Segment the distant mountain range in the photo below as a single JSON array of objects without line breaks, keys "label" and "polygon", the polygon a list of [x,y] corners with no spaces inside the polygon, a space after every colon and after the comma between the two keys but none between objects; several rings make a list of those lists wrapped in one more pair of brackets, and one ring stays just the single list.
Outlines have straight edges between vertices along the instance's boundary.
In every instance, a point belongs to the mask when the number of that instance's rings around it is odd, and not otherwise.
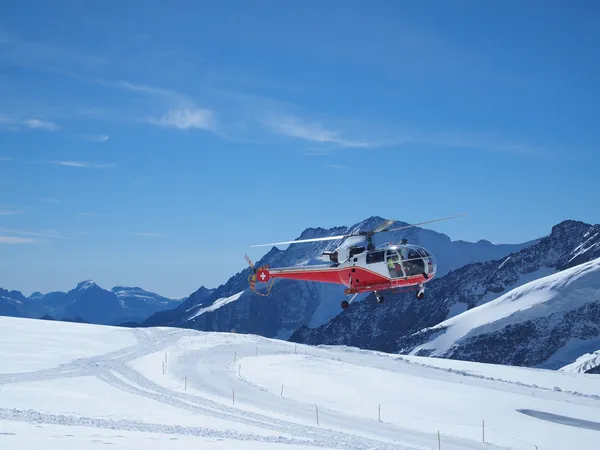
[{"label": "distant mountain range", "polygon": [[52,292],[45,294],[37,292],[28,297],[17,291],[10,291],[0,288],[0,315],[17,317],[40,318],[86,322],[96,324],[117,325],[128,322],[138,322],[161,310],[172,308],[180,304],[181,300],[167,298],[137,287],[128,287],[120,286],[114,287],[110,290],[103,289],[91,280],[79,282],[74,289],[67,292]]}]

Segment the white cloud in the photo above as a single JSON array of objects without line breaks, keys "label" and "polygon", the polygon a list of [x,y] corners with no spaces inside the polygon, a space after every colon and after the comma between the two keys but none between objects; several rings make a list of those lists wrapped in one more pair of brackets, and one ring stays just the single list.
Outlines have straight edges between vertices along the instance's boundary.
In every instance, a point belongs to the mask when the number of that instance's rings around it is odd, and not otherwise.
[{"label": "white cloud", "polygon": [[58,232],[54,230],[32,231],[28,231],[8,229],[0,228],[0,233],[7,235],[30,236],[39,238],[58,239],[69,239],[63,236]]},{"label": "white cloud", "polygon": [[64,166],[80,168],[87,168],[98,169],[114,167],[114,164],[99,164],[83,161],[50,161],[51,164],[59,165]]},{"label": "white cloud", "polygon": [[10,209],[0,209],[0,216],[9,216],[21,214],[24,212],[20,210]]},{"label": "white cloud", "polygon": [[100,213],[86,212],[82,212],[77,214],[80,216],[85,217],[106,217],[107,215],[108,214]]},{"label": "white cloud", "polygon": [[262,122],[273,132],[286,136],[321,143],[328,143],[347,148],[351,147],[362,148],[374,146],[374,143],[362,140],[357,140],[344,137],[339,132],[331,130],[316,122],[289,115],[269,114]]},{"label": "white cloud", "polygon": [[159,119],[152,118],[147,120],[152,124],[180,129],[192,129],[192,128],[208,130],[214,130],[215,126],[214,116],[211,110],[197,108],[180,108],[176,109],[171,109],[163,116]]},{"label": "white cloud", "polygon": [[133,232],[135,233],[130,233],[135,236],[145,237],[158,238],[163,238],[168,236],[162,234],[150,232]]},{"label": "white cloud", "polygon": [[25,238],[12,236],[8,236],[0,235],[0,244],[28,244],[35,243],[39,242],[35,239],[31,238]]},{"label": "white cloud", "polygon": [[115,83],[100,81],[104,84],[132,91],[146,94],[161,98],[160,102],[167,107],[167,112],[163,115],[159,117],[152,117],[145,120],[148,123],[159,126],[175,128],[180,130],[195,129],[201,129],[216,132],[217,125],[214,112],[207,108],[201,108],[189,97],[176,91],[123,81]]},{"label": "white cloud", "polygon": [[336,170],[344,170],[348,169],[348,167],[343,165],[335,164],[325,164],[325,167]]},{"label": "white cloud", "polygon": [[81,135],[80,137],[85,140],[92,142],[100,143],[105,142],[109,140],[109,136],[107,135]]},{"label": "white cloud", "polygon": [[31,118],[24,119],[3,115],[0,118],[0,125],[6,126],[12,130],[20,130],[24,128],[52,131],[56,131],[60,128],[54,123],[49,121]]},{"label": "white cloud", "polygon": [[39,120],[37,119],[28,119],[23,122],[28,126],[28,127],[36,129],[43,129],[51,131],[56,131],[58,128],[58,126],[52,122]]}]

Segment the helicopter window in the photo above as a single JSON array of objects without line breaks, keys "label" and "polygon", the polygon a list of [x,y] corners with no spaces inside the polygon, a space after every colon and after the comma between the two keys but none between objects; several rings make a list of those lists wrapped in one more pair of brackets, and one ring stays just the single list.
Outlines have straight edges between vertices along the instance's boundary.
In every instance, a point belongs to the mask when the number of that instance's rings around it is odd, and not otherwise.
[{"label": "helicopter window", "polygon": [[410,249],[408,253],[408,261],[405,261],[404,265],[407,276],[410,276],[422,274],[425,270],[425,264],[422,258],[416,250]]},{"label": "helicopter window", "polygon": [[374,252],[371,252],[367,253],[366,258],[366,263],[369,264],[377,263],[385,261],[384,260],[384,251],[378,251]]},{"label": "helicopter window", "polygon": [[420,259],[421,257],[421,255],[414,250],[412,249],[411,248],[408,254],[408,259]]}]

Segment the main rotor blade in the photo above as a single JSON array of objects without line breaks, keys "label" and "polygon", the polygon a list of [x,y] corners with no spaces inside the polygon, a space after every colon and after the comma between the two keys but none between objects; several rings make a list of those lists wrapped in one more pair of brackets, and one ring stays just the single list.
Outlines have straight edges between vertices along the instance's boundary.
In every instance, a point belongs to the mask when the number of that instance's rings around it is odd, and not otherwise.
[{"label": "main rotor blade", "polygon": [[299,240],[281,242],[266,244],[252,245],[251,247],[273,246],[278,245],[290,244],[321,241],[331,240],[335,240],[342,239],[351,235],[340,235],[338,236],[334,236],[318,238]]},{"label": "main rotor blade", "polygon": [[457,217],[468,215],[465,213],[455,215],[446,217],[418,223],[400,227],[384,230],[382,231],[388,232],[395,231],[408,228],[414,227],[430,223],[446,220]]},{"label": "main rotor blade", "polygon": [[395,220],[387,220],[373,230],[373,233],[377,233],[382,231],[393,223],[397,221]]}]

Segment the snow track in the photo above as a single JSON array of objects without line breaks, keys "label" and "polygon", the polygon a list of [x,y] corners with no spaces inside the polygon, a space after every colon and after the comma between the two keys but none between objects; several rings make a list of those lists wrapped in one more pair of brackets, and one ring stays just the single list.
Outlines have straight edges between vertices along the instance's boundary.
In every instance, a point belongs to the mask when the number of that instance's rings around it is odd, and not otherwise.
[{"label": "snow track", "polygon": [[[41,413],[37,411],[0,408],[0,419],[15,421],[76,426],[91,426],[99,428],[210,437],[263,442],[272,442],[324,448],[379,449],[401,449],[414,448],[317,427],[305,425],[239,409],[205,398],[168,389],[150,380],[129,366],[130,362],[144,356],[163,351],[186,337],[194,336],[198,337],[199,333],[188,330],[166,332],[154,329],[132,329],[139,344],[89,358],[82,358],[55,368],[31,372],[0,375],[0,385],[56,380],[61,378],[93,376],[111,386],[131,394],[140,396],[190,412],[277,433],[281,433],[292,437],[238,433],[231,431],[224,432],[203,428],[150,424],[127,420],[107,420],[98,418]],[[226,376],[230,373],[225,368],[217,375]]]}]

